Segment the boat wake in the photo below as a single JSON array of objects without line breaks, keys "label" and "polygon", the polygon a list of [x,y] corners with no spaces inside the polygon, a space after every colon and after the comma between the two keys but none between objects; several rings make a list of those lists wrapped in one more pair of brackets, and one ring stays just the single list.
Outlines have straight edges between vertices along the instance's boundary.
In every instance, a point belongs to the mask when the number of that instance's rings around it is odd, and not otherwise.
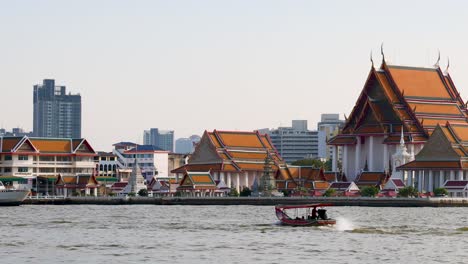
[{"label": "boat wake", "polygon": [[339,231],[351,231],[355,229],[355,227],[353,223],[348,219],[343,217],[338,217],[336,223],[336,225],[334,225],[334,228]]}]

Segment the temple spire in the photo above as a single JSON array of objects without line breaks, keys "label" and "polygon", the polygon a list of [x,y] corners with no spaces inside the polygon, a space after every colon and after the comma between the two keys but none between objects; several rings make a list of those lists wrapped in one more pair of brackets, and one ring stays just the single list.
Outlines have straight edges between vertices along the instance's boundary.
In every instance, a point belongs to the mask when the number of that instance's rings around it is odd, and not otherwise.
[{"label": "temple spire", "polygon": [[404,127],[402,124],[401,128],[401,132],[400,145],[404,146],[405,143],[404,138]]},{"label": "temple spire", "polygon": [[374,63],[372,54],[372,50],[371,49],[370,55],[370,59],[372,67],[373,69],[374,67]]}]

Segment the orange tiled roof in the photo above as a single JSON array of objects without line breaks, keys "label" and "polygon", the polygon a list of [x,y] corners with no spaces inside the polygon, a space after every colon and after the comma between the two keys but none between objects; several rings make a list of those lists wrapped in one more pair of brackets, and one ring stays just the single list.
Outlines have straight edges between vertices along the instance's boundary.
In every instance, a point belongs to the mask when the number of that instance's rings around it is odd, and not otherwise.
[{"label": "orange tiled roof", "polygon": [[238,170],[234,165],[230,164],[224,164],[223,170],[226,171],[238,171]]},{"label": "orange tiled roof", "polygon": [[[468,125],[467,120],[468,115],[464,103],[461,99],[449,76],[444,76],[439,68],[425,68],[407,67],[388,65],[384,62],[379,70],[371,69],[368,79],[341,133],[330,140],[327,144],[338,145],[353,144],[352,140],[342,137],[369,133],[382,134],[396,133],[403,123],[405,127],[405,136],[412,134],[413,142],[426,142],[429,136],[437,125],[445,125],[448,119]],[[462,132],[465,136],[468,142],[468,133]]]},{"label": "orange tiled roof", "polygon": [[2,145],[2,152],[11,152],[13,148],[17,145],[22,138],[18,137],[13,137],[15,138],[3,138]]},{"label": "orange tiled roof", "polygon": [[248,163],[236,162],[237,165],[243,170],[256,170],[263,171],[264,169],[264,163]]},{"label": "orange tiled roof", "polygon": [[217,171],[221,170],[221,163],[217,163],[219,164],[187,164],[178,168],[175,169],[171,172],[178,173],[179,173],[187,171],[208,171],[213,170]]},{"label": "orange tiled roof", "polygon": [[[264,161],[268,153],[273,163],[273,169],[276,170],[279,165],[285,164],[272,145],[269,139],[266,135],[262,135],[257,132],[243,132],[221,131],[214,130],[213,132],[206,131],[190,159],[188,164],[171,172],[183,172],[185,169],[193,171],[206,171],[210,168],[213,169],[213,164],[218,164],[215,170],[231,171],[254,170],[263,171]],[[199,168],[190,166],[193,164]]]},{"label": "orange tiled roof", "polygon": [[358,182],[362,182],[366,181],[371,182],[378,182],[382,180],[382,179],[386,177],[386,175],[380,172],[362,172],[358,179]]},{"label": "orange tiled roof", "polygon": [[450,125],[450,127],[455,134],[455,135],[459,141],[464,142],[468,141],[468,125]]},{"label": "orange tiled roof", "polygon": [[404,96],[409,97],[418,97],[435,98],[452,99],[447,89],[442,81],[441,77],[436,69],[395,66],[388,66],[391,75],[397,86],[400,90],[400,92],[404,92]]},{"label": "orange tiled roof", "polygon": [[352,137],[346,136],[335,136],[337,137],[333,137],[328,143],[328,144],[333,145],[333,144],[342,145],[351,145],[356,144],[357,141],[355,137],[353,135]]},{"label": "orange tiled roof", "polygon": [[269,149],[274,149],[274,147],[271,142],[270,140],[269,140],[267,135],[260,135],[261,140],[264,146]]},{"label": "orange tiled roof", "polygon": [[264,160],[267,156],[267,154],[265,153],[244,152],[229,151],[229,154],[235,159],[249,159],[260,160]]},{"label": "orange tiled roof", "polygon": [[228,147],[240,147],[259,148],[263,148],[263,144],[262,144],[260,139],[257,134],[258,133],[252,132],[227,132],[217,131],[217,134],[221,140],[224,145]]},{"label": "orange tiled roof", "polygon": [[217,136],[213,133],[210,133],[208,134],[211,140],[215,146],[216,148],[220,148],[221,146],[221,144],[220,143],[216,137]]},{"label": "orange tiled roof", "polygon": [[71,144],[70,140],[66,139],[55,139],[35,138],[30,138],[31,143],[35,146],[38,151],[44,153],[71,153]]},{"label": "orange tiled roof", "polygon": [[314,189],[317,190],[325,190],[329,188],[330,184],[328,182],[324,181],[315,181],[314,184]]},{"label": "orange tiled roof", "polygon": [[193,183],[194,184],[214,184],[214,182],[210,175],[193,175],[191,176]]},{"label": "orange tiled roof", "polygon": [[426,113],[424,114],[452,115],[463,116],[463,115],[459,108],[456,104],[448,104],[426,103],[422,103],[410,102],[409,105],[411,109],[415,109],[415,114],[419,114]]}]

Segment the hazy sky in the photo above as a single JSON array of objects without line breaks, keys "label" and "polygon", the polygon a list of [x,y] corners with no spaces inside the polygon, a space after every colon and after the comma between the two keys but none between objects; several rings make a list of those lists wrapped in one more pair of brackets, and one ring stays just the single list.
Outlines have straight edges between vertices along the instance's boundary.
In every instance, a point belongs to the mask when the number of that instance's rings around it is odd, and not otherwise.
[{"label": "hazy sky", "polygon": [[240,1],[176,1],[84,1],[0,1],[0,77],[2,88],[0,125],[8,129],[16,126],[32,131],[33,103],[33,85],[41,83],[43,78],[54,78],[57,85],[66,85],[69,92],[82,94],[82,136],[88,139],[96,149],[109,151],[114,143],[120,141],[141,141],[143,130],[152,127],[175,130],[176,137],[186,137],[192,134],[202,134],[204,130],[247,130],[290,125],[291,119],[307,119],[310,129],[315,129],[321,113],[349,114],[363,86],[370,68],[369,53],[373,50],[376,66],[380,64],[380,43],[384,42],[385,56],[393,64],[431,67],[435,63],[439,49],[442,56],[441,67],[445,68],[447,57],[450,57],[450,72],[463,98],[468,99],[468,14],[468,5],[461,1],[256,1],[252,0]]}]

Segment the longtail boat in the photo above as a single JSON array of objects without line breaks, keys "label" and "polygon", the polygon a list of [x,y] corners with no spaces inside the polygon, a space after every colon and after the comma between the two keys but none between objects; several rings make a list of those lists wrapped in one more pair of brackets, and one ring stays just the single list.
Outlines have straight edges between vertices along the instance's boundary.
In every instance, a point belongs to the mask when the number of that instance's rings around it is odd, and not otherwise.
[{"label": "longtail boat", "polygon": [[337,223],[335,219],[328,218],[325,207],[333,205],[331,204],[304,204],[302,205],[276,205],[275,208],[276,215],[283,225],[296,226],[316,226],[333,225]]}]

